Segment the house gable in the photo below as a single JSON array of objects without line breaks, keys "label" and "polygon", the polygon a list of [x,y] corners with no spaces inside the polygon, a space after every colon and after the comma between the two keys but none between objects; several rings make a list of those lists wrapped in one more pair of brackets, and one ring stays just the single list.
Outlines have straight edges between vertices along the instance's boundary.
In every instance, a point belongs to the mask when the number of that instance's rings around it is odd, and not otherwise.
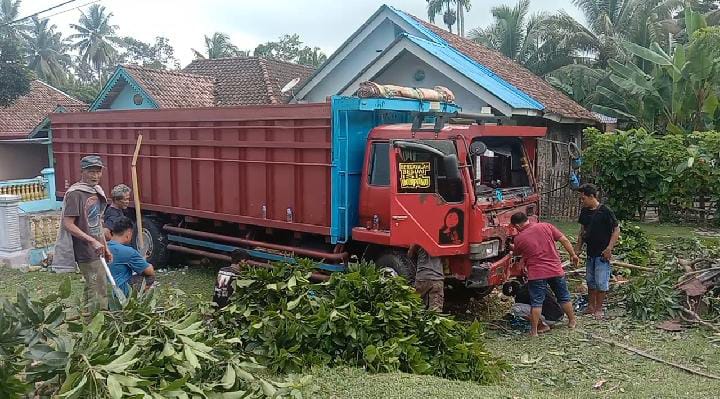
[{"label": "house gable", "polygon": [[130,76],[122,66],[118,66],[114,73],[105,85],[90,107],[90,111],[105,110],[132,109],[155,109],[159,108],[157,103],[134,78]]},{"label": "house gable", "polygon": [[[351,95],[362,80],[374,80],[381,83],[428,87],[443,85],[455,90],[459,85],[462,91],[472,92],[476,97],[468,102],[463,102],[463,95],[458,95],[458,102],[467,112],[477,112],[485,103],[490,105],[506,116],[535,116],[563,123],[594,123],[595,119],[589,112],[530,71],[499,53],[469,40],[452,34],[402,11],[384,5],[343,44],[298,91],[296,98],[302,102],[323,102],[327,96],[338,94]],[[432,67],[432,74],[407,62],[411,57],[406,53],[410,53],[426,67]],[[435,72],[442,72],[437,78],[420,80],[414,79],[415,75],[424,72],[429,77],[436,77]],[[393,62],[402,62],[406,64],[393,66]]]}]

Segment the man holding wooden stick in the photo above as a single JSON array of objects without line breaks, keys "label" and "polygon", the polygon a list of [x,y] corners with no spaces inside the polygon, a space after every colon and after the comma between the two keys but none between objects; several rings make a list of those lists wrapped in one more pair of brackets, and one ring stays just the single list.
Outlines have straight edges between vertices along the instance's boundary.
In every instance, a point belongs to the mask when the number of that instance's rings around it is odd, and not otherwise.
[{"label": "man holding wooden stick", "polygon": [[581,251],[583,244],[587,244],[586,281],[588,288],[588,305],[587,314],[592,314],[597,319],[603,319],[603,304],[609,289],[609,282],[611,275],[611,265],[612,253],[620,233],[618,222],[612,210],[598,201],[598,188],[591,184],[584,184],[578,189],[583,206],[578,221],[581,225],[576,248],[577,253]]}]

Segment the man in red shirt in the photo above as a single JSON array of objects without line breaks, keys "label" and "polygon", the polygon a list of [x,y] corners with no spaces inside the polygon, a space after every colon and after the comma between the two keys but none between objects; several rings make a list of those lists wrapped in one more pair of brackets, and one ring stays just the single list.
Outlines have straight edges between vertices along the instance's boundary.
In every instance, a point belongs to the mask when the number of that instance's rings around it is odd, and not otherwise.
[{"label": "man in red shirt", "polygon": [[529,280],[528,284],[531,300],[531,336],[537,336],[539,325],[541,333],[550,329],[546,326],[540,326],[541,313],[546,294],[546,286],[550,286],[568,319],[568,327],[575,328],[576,320],[561,260],[555,244],[558,240],[571,257],[571,261],[576,267],[579,263],[579,257],[575,254],[572,244],[556,227],[548,223],[530,223],[526,214],[521,211],[511,216],[511,222],[518,231],[514,239],[513,254],[523,256]]}]

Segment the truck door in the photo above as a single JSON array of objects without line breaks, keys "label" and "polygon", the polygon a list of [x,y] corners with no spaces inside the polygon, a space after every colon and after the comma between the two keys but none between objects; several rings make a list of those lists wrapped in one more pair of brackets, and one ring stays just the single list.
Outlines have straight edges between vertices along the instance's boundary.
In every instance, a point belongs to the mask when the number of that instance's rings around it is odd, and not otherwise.
[{"label": "truck door", "polygon": [[460,173],[454,143],[449,140],[395,140],[390,153],[391,199],[390,242],[392,246],[407,247],[414,244],[421,245],[431,256],[445,256],[466,253],[468,230],[465,187]]}]

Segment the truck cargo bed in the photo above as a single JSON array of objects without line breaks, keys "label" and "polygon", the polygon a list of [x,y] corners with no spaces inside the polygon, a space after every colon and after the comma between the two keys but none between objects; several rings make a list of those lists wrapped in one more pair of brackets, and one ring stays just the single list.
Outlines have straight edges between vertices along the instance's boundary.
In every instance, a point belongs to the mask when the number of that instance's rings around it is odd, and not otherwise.
[{"label": "truck cargo bed", "polygon": [[107,165],[101,184],[108,192],[115,184],[124,183],[130,185],[132,155],[138,134],[144,135],[138,163],[142,207],[147,210],[328,235],[331,221],[330,193],[331,141],[331,112],[329,103],[319,104],[222,108],[121,111],[52,115],[53,150],[57,161],[56,165],[58,196],[79,178],[79,160],[87,154],[99,154]]}]

